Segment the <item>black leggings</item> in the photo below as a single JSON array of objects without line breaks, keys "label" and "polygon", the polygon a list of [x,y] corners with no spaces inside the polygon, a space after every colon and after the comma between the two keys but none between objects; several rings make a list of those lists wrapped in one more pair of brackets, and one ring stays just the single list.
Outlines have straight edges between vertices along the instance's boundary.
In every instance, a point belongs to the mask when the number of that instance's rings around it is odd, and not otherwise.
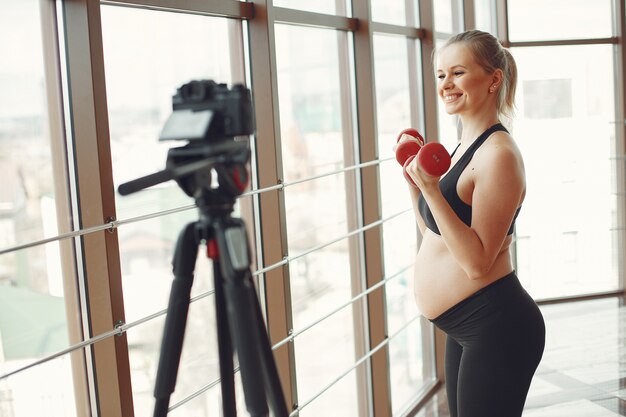
[{"label": "black leggings", "polygon": [[540,310],[521,285],[516,275],[512,272],[462,301],[432,321],[447,334],[445,361],[446,388],[451,417],[521,417],[531,380],[542,357],[545,341],[545,325]]}]

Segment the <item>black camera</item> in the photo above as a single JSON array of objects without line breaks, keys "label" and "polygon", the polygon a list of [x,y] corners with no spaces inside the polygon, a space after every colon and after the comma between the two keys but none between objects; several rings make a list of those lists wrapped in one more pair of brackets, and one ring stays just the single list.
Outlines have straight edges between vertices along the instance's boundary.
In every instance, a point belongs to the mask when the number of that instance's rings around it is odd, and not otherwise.
[{"label": "black camera", "polygon": [[215,82],[211,80],[195,80],[185,84],[178,88],[176,94],[172,97],[173,111],[163,127],[159,140],[174,140],[207,141],[220,140],[236,136],[249,135],[253,133],[255,128],[254,115],[250,91],[241,84],[234,84],[231,90],[224,84]]},{"label": "black camera", "polygon": [[[120,185],[118,189],[121,195],[127,195],[174,178],[188,195],[196,197],[198,206],[207,202],[199,202],[198,196],[205,195],[209,199],[234,204],[234,198],[241,194],[247,185],[249,179],[246,167],[250,157],[250,146],[248,140],[232,140],[238,136],[247,136],[254,133],[255,121],[250,90],[240,84],[234,84],[231,90],[224,84],[219,84],[211,80],[195,80],[180,86],[173,98],[173,111],[163,126],[159,140],[184,140],[189,141],[185,145],[170,149],[167,156],[166,169],[128,182]],[[211,173],[214,169],[217,173],[219,188],[212,189]]]}]

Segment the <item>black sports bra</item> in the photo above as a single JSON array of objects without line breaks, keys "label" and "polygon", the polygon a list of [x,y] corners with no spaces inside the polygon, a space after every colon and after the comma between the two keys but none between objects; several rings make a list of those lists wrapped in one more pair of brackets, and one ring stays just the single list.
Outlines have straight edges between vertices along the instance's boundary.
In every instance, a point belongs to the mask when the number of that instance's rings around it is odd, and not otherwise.
[{"label": "black sports bra", "polygon": [[[439,186],[444,197],[457,215],[466,225],[471,226],[472,212],[472,206],[462,201],[457,192],[457,184],[460,176],[469,163],[477,149],[480,147],[491,134],[497,131],[504,131],[509,133],[501,123],[492,126],[479,136],[448,172],[440,181]],[[440,236],[440,232],[430,209],[421,193],[418,200],[418,210],[422,217],[427,228]],[[515,221],[522,207],[518,207],[507,235],[513,234]],[[453,157],[458,147],[458,145],[452,154]]]}]

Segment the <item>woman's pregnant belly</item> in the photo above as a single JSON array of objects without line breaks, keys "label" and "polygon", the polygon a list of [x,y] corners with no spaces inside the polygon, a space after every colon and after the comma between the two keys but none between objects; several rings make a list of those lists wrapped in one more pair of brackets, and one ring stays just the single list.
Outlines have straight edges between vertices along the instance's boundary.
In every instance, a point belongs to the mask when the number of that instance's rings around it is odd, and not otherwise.
[{"label": "woman's pregnant belly", "polygon": [[480,279],[470,279],[466,273],[456,261],[440,236],[429,230],[425,231],[416,259],[414,273],[414,294],[418,308],[426,318],[433,319],[482,288],[511,272],[512,268],[508,249],[500,252],[488,274]]}]

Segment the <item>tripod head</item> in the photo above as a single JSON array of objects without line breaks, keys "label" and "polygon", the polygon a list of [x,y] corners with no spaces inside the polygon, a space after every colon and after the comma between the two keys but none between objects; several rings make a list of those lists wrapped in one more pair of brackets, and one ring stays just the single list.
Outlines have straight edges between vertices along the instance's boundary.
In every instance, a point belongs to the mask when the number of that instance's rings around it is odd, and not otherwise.
[{"label": "tripod head", "polygon": [[[169,149],[165,169],[161,171],[121,184],[118,188],[120,195],[127,195],[157,184],[174,179],[187,195],[194,198],[201,211],[209,213],[230,213],[238,196],[242,194],[246,187],[249,179],[246,167],[250,157],[250,149],[248,140],[235,140],[239,136],[246,136],[254,133],[255,123],[250,91],[241,84],[235,84],[231,90],[224,84],[218,84],[210,80],[197,80],[181,85],[173,97],[173,111],[163,127],[159,140],[187,140],[187,145]],[[212,176],[214,172],[218,175],[216,188]]]}]

